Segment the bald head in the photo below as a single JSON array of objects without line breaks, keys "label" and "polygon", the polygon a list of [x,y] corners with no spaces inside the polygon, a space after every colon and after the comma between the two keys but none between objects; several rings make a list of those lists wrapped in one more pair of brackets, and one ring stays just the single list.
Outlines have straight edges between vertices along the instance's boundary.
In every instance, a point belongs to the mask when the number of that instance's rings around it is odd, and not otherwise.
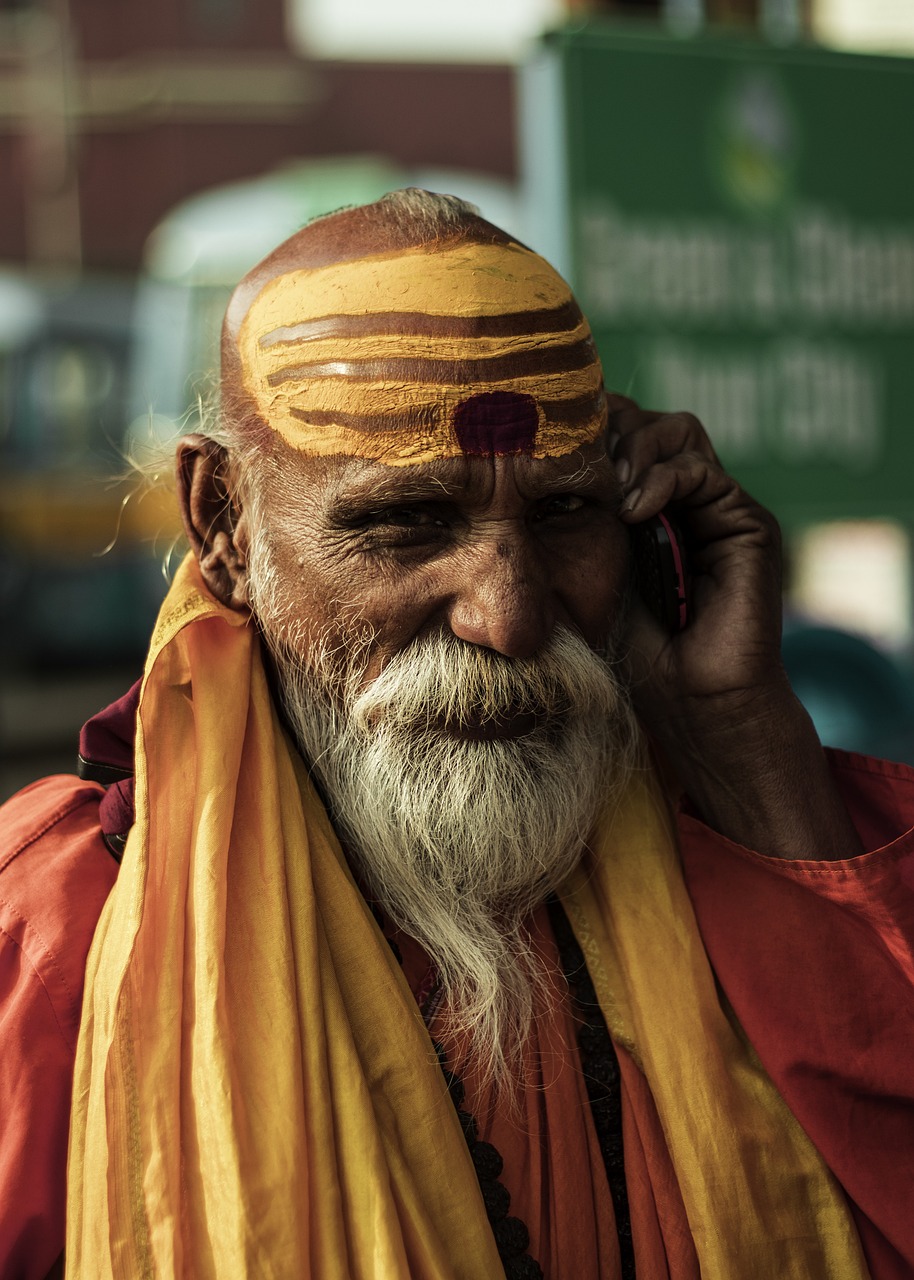
[{"label": "bald head", "polygon": [[455,199],[408,190],[313,222],[278,248],[241,281],[229,305],[223,336],[223,406],[236,425],[255,437],[274,434],[306,457],[357,457],[399,467],[469,454],[560,456],[596,439],[606,424],[602,374],[590,332],[565,282],[545,261]]}]

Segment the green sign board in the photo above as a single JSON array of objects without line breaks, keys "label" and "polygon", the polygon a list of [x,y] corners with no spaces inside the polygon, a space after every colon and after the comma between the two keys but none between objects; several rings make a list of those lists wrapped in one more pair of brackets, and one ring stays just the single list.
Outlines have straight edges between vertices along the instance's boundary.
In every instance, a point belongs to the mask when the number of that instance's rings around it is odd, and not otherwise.
[{"label": "green sign board", "polygon": [[722,456],[748,488],[788,523],[846,516],[914,516],[914,61],[707,38],[684,41],[635,32],[606,23],[591,23],[550,36],[525,73],[522,96],[527,178],[534,212],[533,241],[569,273],[600,346],[608,385],[654,407],[693,410],[705,421]]}]

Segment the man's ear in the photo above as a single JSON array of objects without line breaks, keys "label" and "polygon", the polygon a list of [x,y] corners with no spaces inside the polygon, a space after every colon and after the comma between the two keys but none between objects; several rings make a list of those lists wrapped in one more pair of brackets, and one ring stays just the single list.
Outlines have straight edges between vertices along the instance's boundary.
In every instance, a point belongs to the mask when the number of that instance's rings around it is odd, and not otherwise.
[{"label": "man's ear", "polygon": [[227,451],[212,440],[196,433],[182,438],[178,443],[176,453],[176,474],[178,498],[185,530],[208,588],[220,602],[233,609],[244,610],[249,608],[246,553],[248,545],[248,517],[230,490]]}]

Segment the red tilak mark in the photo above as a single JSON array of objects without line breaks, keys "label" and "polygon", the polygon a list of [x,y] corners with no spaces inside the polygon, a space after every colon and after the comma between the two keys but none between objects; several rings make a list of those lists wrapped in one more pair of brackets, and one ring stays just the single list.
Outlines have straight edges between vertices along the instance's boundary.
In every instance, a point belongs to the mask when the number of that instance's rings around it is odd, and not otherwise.
[{"label": "red tilak mark", "polygon": [[490,456],[532,452],[538,424],[536,404],[531,395],[502,391],[475,394],[463,401],[456,410],[454,424],[458,442],[464,453]]}]

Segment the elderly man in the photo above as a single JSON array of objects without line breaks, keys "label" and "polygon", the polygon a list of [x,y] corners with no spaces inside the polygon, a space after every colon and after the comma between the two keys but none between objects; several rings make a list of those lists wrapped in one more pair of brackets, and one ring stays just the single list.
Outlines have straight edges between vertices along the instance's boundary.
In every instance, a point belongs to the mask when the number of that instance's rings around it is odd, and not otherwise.
[{"label": "elderly man", "polygon": [[[648,414],[605,390],[589,330],[565,284],[544,261],[452,198],[403,192],[314,222],[269,256],[239,285],[226,316],[219,430],[179,443],[179,492],[191,550],[161,611],[142,684],[83,732],[82,778],[47,778],[7,804],[0,871],[2,1024],[0,1269],[4,1277],[43,1277],[66,1244],[67,1274],[79,1277],[560,1278],[910,1277],[914,1062],[911,1006],[914,789],[909,769],[824,754],[780,667],[777,533],[772,521],[724,472],[694,418]],[[631,537],[670,503],[685,532],[694,584],[691,620],[673,635],[656,623],[632,589]]]}]

